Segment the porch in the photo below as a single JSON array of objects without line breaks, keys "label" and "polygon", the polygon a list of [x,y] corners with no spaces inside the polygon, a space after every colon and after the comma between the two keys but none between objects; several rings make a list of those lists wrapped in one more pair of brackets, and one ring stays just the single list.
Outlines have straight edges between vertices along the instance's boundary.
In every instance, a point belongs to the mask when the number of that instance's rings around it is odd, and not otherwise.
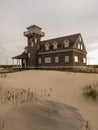
[{"label": "porch", "polygon": [[23,52],[23,53],[17,56],[13,57],[12,58],[12,64],[13,68],[27,68],[27,63],[28,57],[27,53]]}]

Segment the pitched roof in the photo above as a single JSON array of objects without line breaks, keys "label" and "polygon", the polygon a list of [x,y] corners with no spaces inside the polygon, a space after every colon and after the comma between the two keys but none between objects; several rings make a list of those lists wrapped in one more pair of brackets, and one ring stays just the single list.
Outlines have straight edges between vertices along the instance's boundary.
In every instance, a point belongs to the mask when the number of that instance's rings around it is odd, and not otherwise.
[{"label": "pitched roof", "polygon": [[26,28],[28,29],[33,28],[37,28],[41,30],[41,28],[35,25],[33,25]]},{"label": "pitched roof", "polygon": [[16,59],[23,59],[28,57],[27,53],[23,52],[23,53],[17,56],[11,58]]},{"label": "pitched roof", "polygon": [[57,38],[46,40],[40,42],[40,50],[37,52],[41,52],[45,51],[45,44],[49,43],[48,44],[50,45],[50,49],[49,50],[53,49],[52,48],[52,45],[55,40],[58,44],[59,45],[59,49],[62,49],[63,43],[65,39],[66,41],[66,39],[70,41],[70,47],[71,49],[74,45],[77,39],[81,34],[79,33],[77,34],[75,34],[67,36]]},{"label": "pitched roof", "polygon": [[70,40],[69,41],[74,43],[78,37],[78,36],[82,34],[79,33],[77,34],[70,35],[68,36],[60,37],[52,39],[48,39],[48,40],[41,41],[41,44],[49,43],[50,44],[54,42],[52,41],[56,41],[61,43],[66,39]]}]

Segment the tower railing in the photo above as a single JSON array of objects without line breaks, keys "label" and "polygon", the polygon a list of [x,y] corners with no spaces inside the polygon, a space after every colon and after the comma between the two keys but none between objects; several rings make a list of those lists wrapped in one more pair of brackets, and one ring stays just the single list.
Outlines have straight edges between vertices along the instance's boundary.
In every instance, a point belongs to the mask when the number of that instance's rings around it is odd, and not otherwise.
[{"label": "tower railing", "polygon": [[31,35],[31,36],[35,34],[38,35],[42,36],[41,37],[45,36],[45,33],[38,30],[29,30],[24,32],[24,36],[28,36]]}]

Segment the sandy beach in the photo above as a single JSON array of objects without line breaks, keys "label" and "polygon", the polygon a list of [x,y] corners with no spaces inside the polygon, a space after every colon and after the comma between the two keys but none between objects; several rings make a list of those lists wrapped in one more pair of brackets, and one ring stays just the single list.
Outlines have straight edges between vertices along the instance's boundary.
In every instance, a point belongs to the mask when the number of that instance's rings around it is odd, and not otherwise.
[{"label": "sandy beach", "polygon": [[[32,128],[38,130],[44,130],[44,129],[40,127],[44,126],[45,130],[60,130],[60,127],[65,130],[82,130],[82,123],[86,124],[84,123],[89,120],[89,124],[92,129],[93,130],[98,130],[98,114],[97,116],[98,110],[98,101],[95,102],[89,99],[84,98],[82,94],[82,89],[85,85],[89,84],[94,83],[98,80],[98,74],[78,73],[67,72],[53,71],[49,71],[33,70],[29,70],[27,71],[12,73],[8,74],[6,78],[0,77],[0,83],[3,87],[10,88],[29,88],[33,90],[39,98],[36,102],[23,104],[18,107],[13,108],[13,106],[8,105],[4,104],[0,104],[0,116],[6,122],[8,130],[15,128],[14,130],[19,128],[20,127],[15,127],[19,122],[20,121],[16,121],[16,124],[12,125],[13,126],[7,124],[11,124],[11,120],[12,122],[16,120],[17,120],[18,116],[22,121],[23,119],[23,124],[20,123],[18,126],[20,126],[21,130],[28,130],[26,129],[31,130]],[[35,116],[34,117],[30,116],[29,117],[31,111],[31,113],[36,113]],[[30,121],[32,125],[32,121],[35,121],[35,126],[30,125]],[[49,113],[51,117],[52,118],[48,120],[48,118],[46,119],[49,115]],[[41,116],[40,114],[41,113],[40,108],[41,108],[43,114],[42,114]],[[56,105],[58,101],[59,106],[56,106]],[[41,120],[44,119],[43,122],[38,121]],[[46,110],[46,116],[45,113],[43,110]],[[50,113],[49,112],[48,114],[47,107],[48,109]],[[25,109],[25,112],[21,111]],[[42,115],[46,118],[43,119],[43,118]],[[72,126],[67,124],[73,124]],[[52,123],[51,120],[52,120],[54,121]],[[39,118],[38,116],[39,114],[40,116]],[[44,120],[46,121],[48,122],[44,122]],[[50,122],[50,124],[46,124],[48,123]],[[57,123],[58,125],[54,124]],[[3,129],[6,130],[6,128]],[[68,108],[73,108],[71,109]],[[38,112],[37,114],[36,111]],[[26,114],[27,111],[27,116]],[[24,125],[24,129],[23,128]]]}]

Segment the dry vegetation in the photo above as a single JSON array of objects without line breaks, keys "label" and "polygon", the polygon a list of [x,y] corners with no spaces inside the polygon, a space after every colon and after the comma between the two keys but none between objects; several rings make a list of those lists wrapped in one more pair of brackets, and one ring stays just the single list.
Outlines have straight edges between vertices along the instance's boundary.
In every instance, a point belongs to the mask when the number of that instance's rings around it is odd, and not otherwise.
[{"label": "dry vegetation", "polygon": [[90,98],[94,100],[97,100],[98,96],[98,82],[95,82],[97,83],[87,85],[83,88],[83,92],[82,90],[84,96],[88,98]]}]

